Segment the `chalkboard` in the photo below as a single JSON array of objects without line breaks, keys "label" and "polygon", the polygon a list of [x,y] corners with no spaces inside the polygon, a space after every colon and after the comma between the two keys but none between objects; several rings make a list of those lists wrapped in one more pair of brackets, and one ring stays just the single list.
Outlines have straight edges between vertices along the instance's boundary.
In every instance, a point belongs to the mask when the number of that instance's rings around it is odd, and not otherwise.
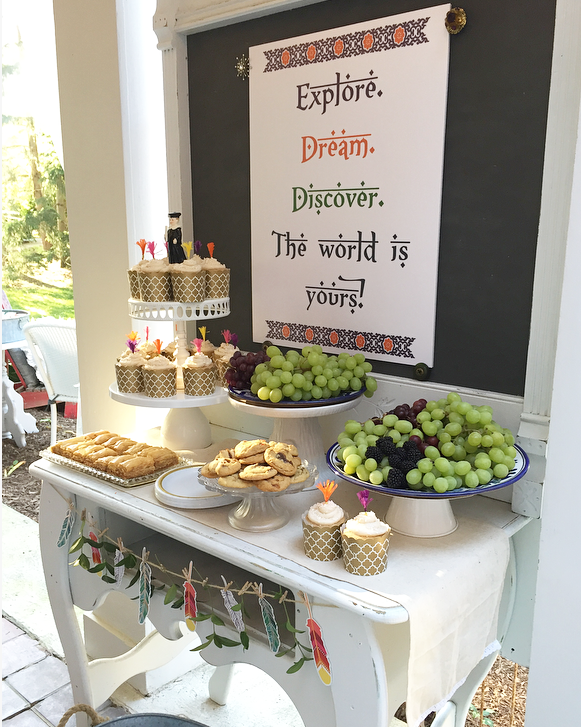
[{"label": "chalkboard", "polygon": [[[529,332],[554,28],[555,0],[539,0],[533,7],[525,0],[474,0],[467,9],[467,26],[450,40],[450,68],[444,170],[434,367],[429,372],[432,381],[517,395],[523,395]],[[215,256],[231,268],[231,315],[210,327],[209,338],[219,344],[221,328],[237,332],[241,349],[256,350],[259,345],[252,342],[251,317],[248,81],[237,76],[235,63],[255,45],[419,9],[432,5],[404,0],[328,0],[308,6],[188,36],[188,49],[194,225],[195,239],[216,244]],[[374,371],[410,378],[414,375],[412,366],[374,362]],[[386,301],[386,305],[414,306],[413,287],[406,300]],[[284,280],[279,293],[284,297]]]}]

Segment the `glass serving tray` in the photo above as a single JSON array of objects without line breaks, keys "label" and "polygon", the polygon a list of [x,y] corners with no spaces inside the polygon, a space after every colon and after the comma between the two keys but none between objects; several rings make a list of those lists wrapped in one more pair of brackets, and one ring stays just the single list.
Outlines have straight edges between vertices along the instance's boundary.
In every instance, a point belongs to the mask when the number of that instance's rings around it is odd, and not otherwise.
[{"label": "glass serving tray", "polygon": [[[163,474],[175,468],[175,464],[163,469],[150,474],[139,477],[127,479],[115,476],[54,453],[47,449],[39,452],[39,456],[48,461],[61,465],[78,472],[92,476],[102,481],[125,488],[129,488],[154,482]],[[179,457],[179,464],[183,464],[188,465],[194,463],[186,458]]]}]

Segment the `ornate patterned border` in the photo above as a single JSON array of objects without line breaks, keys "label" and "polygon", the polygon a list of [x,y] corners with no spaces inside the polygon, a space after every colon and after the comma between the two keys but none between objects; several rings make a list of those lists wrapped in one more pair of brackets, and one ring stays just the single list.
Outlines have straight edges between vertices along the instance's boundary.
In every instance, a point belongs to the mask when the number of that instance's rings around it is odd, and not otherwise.
[{"label": "ornate patterned border", "polygon": [[353,330],[306,325],[266,320],[268,327],[267,338],[272,338],[276,340],[287,340],[293,343],[316,344],[326,347],[330,346],[344,350],[357,352],[381,354],[398,358],[415,358],[410,348],[416,338],[366,332],[358,332]]},{"label": "ornate patterned border", "polygon": [[340,59],[430,42],[423,31],[430,17],[425,17],[363,31],[355,32],[290,46],[276,48],[264,52],[267,62],[264,73]]}]

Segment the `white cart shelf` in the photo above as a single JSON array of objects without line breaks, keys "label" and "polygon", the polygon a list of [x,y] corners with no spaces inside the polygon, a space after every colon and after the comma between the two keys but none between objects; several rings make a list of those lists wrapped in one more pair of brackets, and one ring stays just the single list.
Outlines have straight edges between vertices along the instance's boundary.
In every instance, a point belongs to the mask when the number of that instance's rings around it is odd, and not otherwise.
[{"label": "white cart shelf", "polygon": [[147,302],[135,299],[129,299],[129,314],[131,318],[153,322],[161,321],[182,322],[202,320],[225,317],[230,314],[230,298],[221,298],[219,299],[209,299],[201,302],[193,303],[165,302]]}]

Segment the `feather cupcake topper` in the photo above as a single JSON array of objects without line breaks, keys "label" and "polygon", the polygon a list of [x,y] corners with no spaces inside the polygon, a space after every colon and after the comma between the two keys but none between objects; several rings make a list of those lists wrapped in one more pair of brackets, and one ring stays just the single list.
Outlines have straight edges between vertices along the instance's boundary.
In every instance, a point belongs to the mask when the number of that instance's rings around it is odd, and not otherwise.
[{"label": "feather cupcake topper", "polygon": [[193,242],[189,241],[191,242],[183,242],[182,245],[186,258],[188,260],[191,256],[193,246]]},{"label": "feather cupcake topper", "polygon": [[328,687],[331,683],[332,679],[331,674],[330,665],[320,626],[313,618],[309,601],[306,592],[303,596],[308,611],[309,617],[307,621],[307,625],[309,632],[309,638],[311,645],[316,668],[321,681]]},{"label": "feather cupcake topper", "polygon": [[145,330],[146,330],[146,342],[148,342],[149,338],[149,330],[150,330],[148,326],[147,326]]},{"label": "feather cupcake topper", "polygon": [[132,331],[127,337],[126,343],[131,353],[135,353],[135,351],[140,340],[136,331]]},{"label": "feather cupcake topper", "polygon": [[143,260],[145,255],[146,243],[145,239],[141,239],[135,243],[140,247],[142,255],[142,260]]},{"label": "feather cupcake topper", "polygon": [[316,486],[322,493],[324,497],[324,501],[328,502],[330,498],[338,486],[334,481],[326,480],[325,484],[319,483]]},{"label": "feather cupcake topper", "polygon": [[155,250],[156,244],[154,241],[150,241],[146,243],[147,250],[151,255],[153,260],[154,258],[155,260]]},{"label": "feather cupcake topper", "polygon": [[357,492],[357,496],[361,504],[365,511],[367,511],[367,508],[372,499],[368,490],[362,490]]},{"label": "feather cupcake topper", "polygon": [[162,341],[158,338],[153,341],[154,346],[155,345],[157,353],[160,354],[161,354],[162,345]]},{"label": "feather cupcake topper", "polygon": [[207,340],[206,339],[207,332],[207,328],[206,326],[202,326],[198,328],[198,329],[202,337],[203,341]]},{"label": "feather cupcake topper", "polygon": [[232,336],[229,330],[227,329],[221,331],[223,337],[226,344],[230,344]]},{"label": "feather cupcake topper", "polygon": [[201,353],[201,349],[203,341],[203,340],[199,338],[195,338],[191,343],[195,346],[197,353]]},{"label": "feather cupcake topper", "polygon": [[201,251],[202,245],[201,241],[197,240],[194,243],[194,253],[198,255],[199,255],[200,251]]},{"label": "feather cupcake topper", "polygon": [[213,254],[215,246],[214,242],[211,242],[207,244],[207,248],[209,252],[211,259],[213,256]]},{"label": "feather cupcake topper", "polygon": [[231,335],[231,344],[235,347],[237,347],[238,343],[238,335],[234,333],[232,334]]}]

